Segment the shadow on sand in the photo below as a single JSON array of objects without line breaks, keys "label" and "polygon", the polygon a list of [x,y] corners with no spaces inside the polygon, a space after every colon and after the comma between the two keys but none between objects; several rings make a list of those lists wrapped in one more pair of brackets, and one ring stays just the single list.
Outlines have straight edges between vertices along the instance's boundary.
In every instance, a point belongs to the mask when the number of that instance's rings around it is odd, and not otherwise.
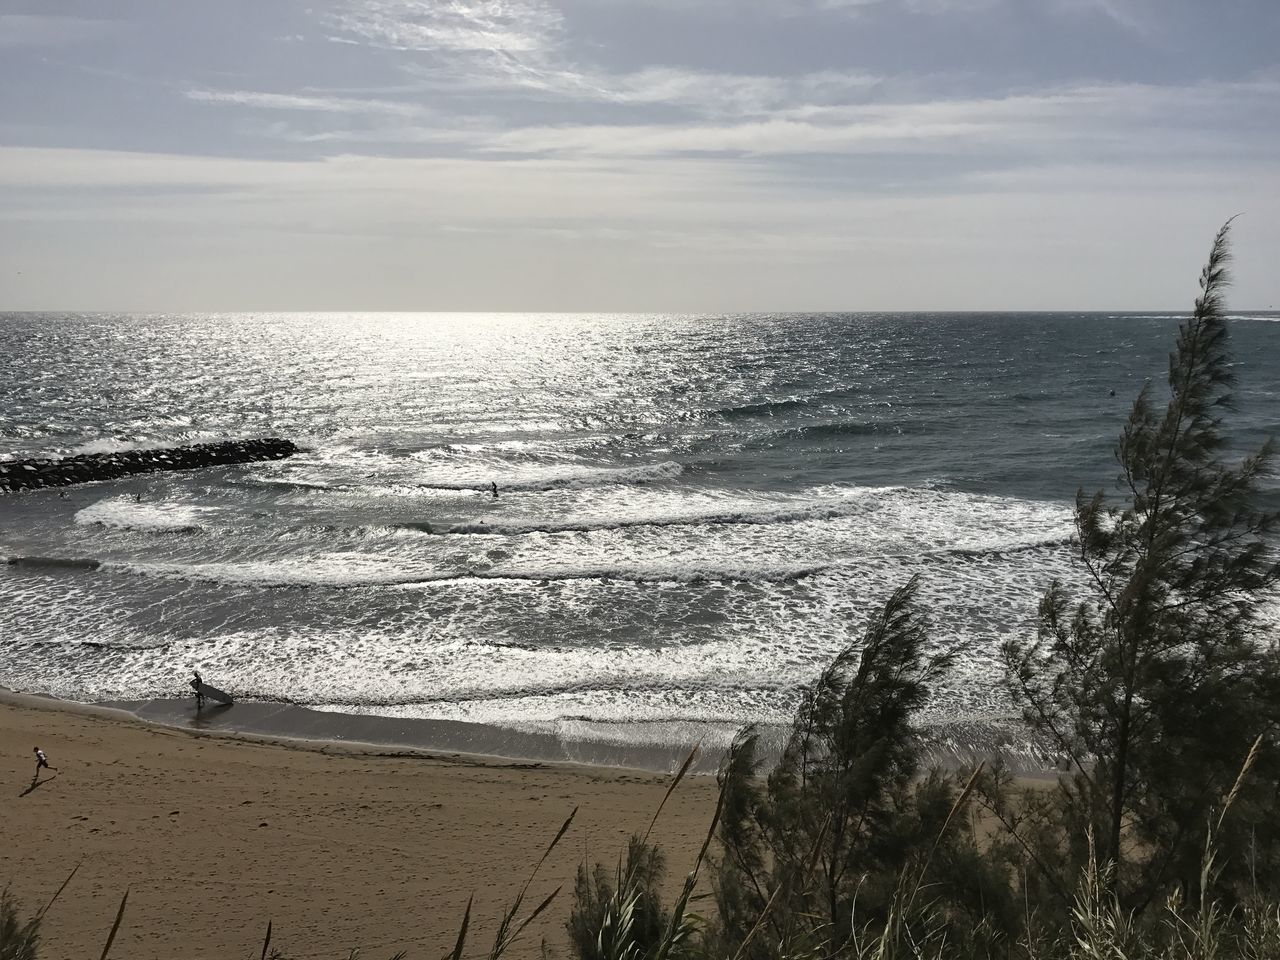
[{"label": "shadow on sand", "polygon": [[34,791],[40,786],[57,778],[57,773],[42,780],[38,778],[38,774],[33,779],[30,784],[19,796],[20,798],[28,795]]}]

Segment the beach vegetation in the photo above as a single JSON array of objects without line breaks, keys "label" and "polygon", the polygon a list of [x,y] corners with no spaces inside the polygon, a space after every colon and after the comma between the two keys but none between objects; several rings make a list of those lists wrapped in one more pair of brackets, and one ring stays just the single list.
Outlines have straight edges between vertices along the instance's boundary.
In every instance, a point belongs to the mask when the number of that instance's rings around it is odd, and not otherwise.
[{"label": "beach vegetation", "polygon": [[670,912],[663,905],[660,892],[666,865],[661,849],[632,835],[625,855],[612,873],[599,863],[590,868],[584,863],[578,868],[574,890],[574,901],[568,925],[570,943],[575,955],[585,960],[626,960],[654,955],[670,920]]},{"label": "beach vegetation", "polygon": [[21,919],[19,905],[8,889],[0,890],[0,960],[36,960],[40,939],[40,917],[34,917],[25,921]]},{"label": "beach vegetation", "polygon": [[708,932],[718,954],[770,960],[821,944],[823,951],[850,949],[872,929],[919,937],[925,929],[945,930],[950,938],[984,941],[1009,926],[1012,907],[1000,869],[992,870],[967,828],[976,778],[923,771],[922,749],[913,721],[928,699],[932,684],[952,666],[959,650],[934,644],[914,579],[896,591],[872,617],[861,639],[843,649],[801,697],[782,756],[768,775],[761,778],[758,734],[749,728],[734,743],[720,777],[725,799],[713,879],[716,914]]},{"label": "beach vegetation", "polygon": [[[999,802],[991,805],[1024,853],[1031,901],[1067,909],[1065,894],[1093,857],[1110,866],[1098,874],[1124,910],[1141,913],[1173,895],[1198,903],[1207,876],[1227,903],[1239,903],[1255,886],[1271,894],[1280,890],[1280,821],[1271,815],[1280,782],[1280,663],[1274,641],[1259,625],[1258,611],[1280,574],[1272,539],[1280,513],[1260,507],[1260,486],[1272,459],[1271,442],[1237,462],[1229,461],[1223,415],[1232,408],[1234,383],[1223,300],[1227,277],[1229,222],[1215,236],[1191,316],[1181,324],[1169,364],[1167,397],[1161,406],[1149,385],[1137,396],[1116,448],[1121,497],[1079,492],[1075,511],[1075,556],[1089,586],[1083,596],[1054,583],[1040,603],[1038,634],[1009,641],[1002,649],[1010,688],[1029,726],[1066,768],[1055,792],[1020,798],[1016,819]],[[1233,790],[1231,814],[1216,825],[1217,867],[1210,876],[1201,870],[1206,833],[1228,790]],[[1251,777],[1234,781],[1247,755]]]}]

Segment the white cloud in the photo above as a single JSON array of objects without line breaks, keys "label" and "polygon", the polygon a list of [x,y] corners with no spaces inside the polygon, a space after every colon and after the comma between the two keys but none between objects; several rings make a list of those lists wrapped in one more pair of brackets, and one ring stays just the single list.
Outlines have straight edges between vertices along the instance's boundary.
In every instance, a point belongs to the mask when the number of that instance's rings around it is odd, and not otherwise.
[{"label": "white cloud", "polygon": [[[765,105],[784,101],[804,83],[778,81],[752,89],[752,109],[706,111],[711,120],[634,123],[611,122],[504,126],[494,119],[457,121],[444,125],[393,124],[355,130],[280,132],[287,138],[316,142],[452,144],[476,154],[533,154],[568,158],[600,156],[647,158],[686,154],[713,154],[789,157],[871,154],[972,156],[1043,162],[1065,158],[1086,159],[1098,153],[1129,157],[1157,167],[1196,154],[1272,149],[1272,142],[1262,132],[1270,121],[1280,122],[1280,82],[1203,83],[1177,87],[1136,84],[1066,87],[999,97],[881,103],[809,103],[771,107]],[[692,79],[682,74],[668,82],[638,87],[656,102],[676,101]],[[1231,117],[1247,117],[1250,126],[1230,126]],[[1138,125],[1148,132],[1135,138]]]},{"label": "white cloud", "polygon": [[243,106],[257,109],[333,113],[376,114],[404,117],[419,117],[429,112],[419,104],[386,100],[325,97],[245,91],[201,90],[187,90],[185,96],[192,101]]},{"label": "white cloud", "polygon": [[927,141],[991,135],[993,125],[971,122],[908,123],[891,120],[851,124],[825,125],[782,119],[769,119],[730,125],[585,125],[521,128],[492,135],[481,142],[480,149],[503,152],[581,155],[653,156],[684,153],[722,153],[764,155],[793,155],[918,149]]},{"label": "white cloud", "polygon": [[[921,290],[941,307],[1071,305],[1070,270],[1093,280],[1123,253],[1127,268],[1091,293],[1102,304],[1154,265],[1180,234],[1194,241],[1193,272],[1203,235],[1226,215],[1245,208],[1260,235],[1239,250],[1256,250],[1267,278],[1280,243],[1274,156],[1280,122],[1280,76],[1263,79],[1258,58],[1239,64],[1202,57],[1113,59],[1117,33],[1149,29],[1154,0],[1048,0],[1031,16],[1022,0],[705,0],[692,21],[708,35],[664,38],[652,29],[624,52],[607,11],[565,21],[556,0],[327,0],[304,15],[293,5],[248,4],[234,13],[260,41],[242,58],[231,31],[196,29],[227,16],[217,4],[124,26],[52,17],[0,16],[0,43],[71,43],[116,34],[129,43],[43,60],[39,74],[6,78],[25,91],[1,120],[6,143],[127,144],[137,151],[0,147],[0,222],[0,252],[48,265],[44,290],[29,285],[29,301],[43,306],[66,291],[65,276],[98,278],[75,288],[85,307],[114,306],[113,289],[164,307],[223,305],[232,291],[239,305],[690,308],[918,306]],[[865,72],[833,42],[804,44],[861,13],[858,43],[899,43],[876,61],[902,64],[900,77]],[[974,17],[964,57],[937,56],[935,24],[916,46],[916,22],[913,16]],[[1065,58],[1055,33],[1026,33],[1046,15],[1067,18],[1072,44],[1091,33],[1111,33],[1094,58]],[[674,30],[691,0],[573,0],[564,16],[592,4],[661,3]],[[1254,76],[1254,82],[1113,83],[1106,77]],[[981,269],[994,263],[1021,288],[991,292]],[[322,59],[299,56],[316,38],[342,40]],[[157,38],[185,30],[182,62]],[[1182,42],[1196,13],[1160,35]],[[735,18],[723,35],[707,27],[713,17]],[[275,59],[271,42],[303,36]],[[984,27],[998,22],[1005,31],[986,44]],[[999,52],[1015,42],[1023,48],[1006,63]],[[981,76],[959,75],[967,56]],[[115,76],[121,62],[138,76]]]},{"label": "white cloud", "polygon": [[559,12],[542,0],[353,0],[338,12],[325,15],[328,23],[345,34],[340,39],[432,56],[406,63],[405,70],[428,89],[475,92],[512,93],[570,101],[634,105],[672,105],[711,115],[755,115],[803,97],[825,103],[874,86],[881,78],[857,71],[818,71],[789,76],[740,74],[655,64],[636,71],[618,72],[571,62],[564,53],[564,24]]},{"label": "white cloud", "polygon": [[562,17],[556,9],[541,0],[353,0],[337,12],[326,15],[333,28],[370,43],[401,50],[426,51],[480,51],[518,54],[544,50],[552,44],[561,27]]},{"label": "white cloud", "polygon": [[594,69],[524,63],[517,67],[508,61],[429,68],[409,64],[405,72],[419,79],[427,89],[495,93],[514,92],[570,102],[642,106],[658,105],[679,107],[704,116],[756,116],[795,103],[834,103],[863,95],[885,81],[883,77],[865,72],[828,70],[788,76],[715,72],[679,67],[654,65],[637,71],[612,73]]}]

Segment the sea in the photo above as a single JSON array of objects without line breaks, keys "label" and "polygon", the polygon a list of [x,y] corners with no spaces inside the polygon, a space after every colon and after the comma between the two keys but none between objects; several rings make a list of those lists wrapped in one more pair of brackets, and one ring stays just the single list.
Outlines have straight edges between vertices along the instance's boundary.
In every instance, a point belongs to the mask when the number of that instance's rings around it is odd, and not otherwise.
[{"label": "sea", "polygon": [[[194,315],[0,314],[0,459],[83,454],[272,435],[293,439],[303,451],[290,459],[0,496],[0,659],[0,686],[85,702],[181,698],[193,668],[241,701],[303,705],[320,711],[474,723],[577,742],[724,744],[742,724],[786,725],[802,688],[863,631],[869,612],[914,576],[932,621],[933,644],[964,646],[958,665],[936,688],[920,724],[1000,724],[1016,713],[1003,687],[998,648],[1005,639],[1033,634],[1037,602],[1054,579],[1084,589],[1071,549],[1075,494],[1116,486],[1115,445],[1133,400],[1146,385],[1162,404],[1178,314],[1039,313],[667,315],[250,313]],[[1238,401],[1224,421],[1237,454],[1280,432],[1280,313],[1248,313],[1230,319]]]}]

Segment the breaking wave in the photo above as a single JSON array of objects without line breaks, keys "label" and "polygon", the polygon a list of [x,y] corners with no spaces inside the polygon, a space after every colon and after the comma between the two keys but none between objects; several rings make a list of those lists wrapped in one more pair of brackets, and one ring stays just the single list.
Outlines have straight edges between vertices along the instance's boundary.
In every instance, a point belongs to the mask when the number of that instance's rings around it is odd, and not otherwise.
[{"label": "breaking wave", "polygon": [[488,491],[495,482],[503,491],[541,492],[559,489],[569,489],[615,485],[633,485],[671,480],[680,476],[684,470],[683,465],[673,460],[636,467],[586,469],[557,467],[525,470],[511,475],[499,473],[477,475],[474,480],[454,482],[444,481],[438,482],[424,481],[416,484],[422,488],[459,491],[472,490]]},{"label": "breaking wave", "polygon": [[102,561],[94,558],[89,558],[29,556],[0,557],[6,565],[18,568],[77,571],[91,571],[98,570],[102,565]]},{"label": "breaking wave", "polygon": [[752,440],[747,446],[751,447],[768,446],[780,441],[801,441],[929,433],[935,428],[926,420],[901,418],[886,420],[820,422],[773,430]]},{"label": "breaking wave", "polygon": [[269,589],[347,589],[406,586],[473,581],[524,581],[538,583],[573,581],[616,581],[644,583],[786,582],[817,574],[830,568],[823,564],[770,566],[734,565],[711,566],[703,565],[674,566],[662,564],[558,566],[441,570],[408,569],[391,565],[370,557],[327,563],[315,560],[232,563],[196,563],[130,562],[84,558],[21,556],[4,559],[8,565],[22,568],[131,575]]},{"label": "breaking wave", "polygon": [[438,535],[483,535],[520,536],[542,533],[587,532],[649,527],[740,525],[769,525],[824,520],[854,515],[868,509],[865,504],[847,503],[843,504],[777,505],[755,509],[707,510],[627,517],[602,517],[560,521],[548,520],[533,520],[525,522],[466,522],[448,526],[426,523],[403,523],[400,528]]},{"label": "breaking wave", "polygon": [[206,517],[212,512],[211,508],[186,505],[138,502],[130,498],[114,498],[101,501],[78,511],[75,515],[75,523],[82,525],[156,533],[198,533],[205,529]]}]

